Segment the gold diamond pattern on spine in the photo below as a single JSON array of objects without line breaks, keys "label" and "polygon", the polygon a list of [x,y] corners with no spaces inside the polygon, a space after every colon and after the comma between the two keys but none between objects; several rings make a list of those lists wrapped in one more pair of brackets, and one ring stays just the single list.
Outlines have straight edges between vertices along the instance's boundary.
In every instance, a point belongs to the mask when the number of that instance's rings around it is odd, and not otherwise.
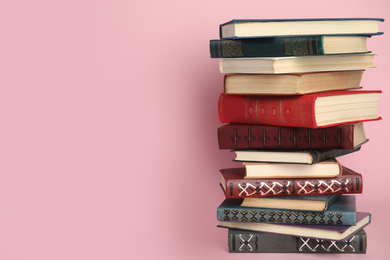
[{"label": "gold diamond pattern on spine", "polygon": [[229,41],[222,41],[222,57],[228,58],[229,57],[242,57],[244,56],[242,52],[242,45],[241,41],[237,40],[233,41],[227,40]]},{"label": "gold diamond pattern on spine", "polygon": [[252,221],[250,222],[257,222],[258,220],[256,216],[257,215],[257,211],[255,210],[250,210],[250,214],[252,215],[250,220]]},{"label": "gold diamond pattern on spine", "polygon": [[292,56],[298,56],[305,55],[309,55],[309,50],[307,44],[308,39],[304,37],[291,37],[293,38],[286,37],[285,39],[284,37],[285,47],[285,55]]}]

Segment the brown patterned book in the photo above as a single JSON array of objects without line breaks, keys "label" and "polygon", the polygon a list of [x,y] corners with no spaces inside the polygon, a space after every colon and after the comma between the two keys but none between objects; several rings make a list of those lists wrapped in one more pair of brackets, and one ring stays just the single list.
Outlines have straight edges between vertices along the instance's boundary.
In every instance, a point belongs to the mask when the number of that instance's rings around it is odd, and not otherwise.
[{"label": "brown patterned book", "polygon": [[243,124],[227,124],[219,127],[217,132],[218,138],[219,149],[275,149],[279,150],[284,149],[300,150],[315,149],[353,149],[368,141],[365,134],[363,123],[349,124],[339,125],[332,127],[312,129],[313,128],[304,128],[284,127],[263,125]]},{"label": "brown patterned book", "polygon": [[331,178],[316,178],[294,179],[281,178],[275,179],[245,178],[245,168],[237,168],[221,169],[221,186],[227,199],[236,198],[246,198],[288,196],[328,195],[333,194],[357,194],[362,193],[363,185],[362,175],[342,165],[342,173],[340,176]]}]

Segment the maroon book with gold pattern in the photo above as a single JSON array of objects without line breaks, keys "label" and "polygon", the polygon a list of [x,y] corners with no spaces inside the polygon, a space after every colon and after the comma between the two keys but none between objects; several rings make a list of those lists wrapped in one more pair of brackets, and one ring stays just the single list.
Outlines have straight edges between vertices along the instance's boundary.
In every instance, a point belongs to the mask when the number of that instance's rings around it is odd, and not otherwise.
[{"label": "maroon book with gold pattern", "polygon": [[285,178],[275,179],[245,178],[245,168],[237,168],[221,169],[221,185],[227,199],[236,198],[276,197],[279,196],[299,196],[320,195],[343,194],[357,194],[362,193],[363,188],[362,175],[344,166],[342,166],[342,175],[331,178],[317,178],[289,179]]},{"label": "maroon book with gold pattern", "polygon": [[332,127],[312,129],[313,128],[301,128],[246,124],[227,124],[219,127],[217,132],[218,138],[219,149],[270,149],[283,150],[290,149],[294,150],[321,149],[354,149],[367,141],[364,130],[363,123],[357,123],[355,124],[345,124]]}]

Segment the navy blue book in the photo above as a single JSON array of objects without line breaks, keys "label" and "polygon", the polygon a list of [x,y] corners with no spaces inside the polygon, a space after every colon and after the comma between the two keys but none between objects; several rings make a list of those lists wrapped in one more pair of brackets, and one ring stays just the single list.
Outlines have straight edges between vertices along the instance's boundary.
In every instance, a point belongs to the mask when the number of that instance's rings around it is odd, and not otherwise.
[{"label": "navy blue book", "polygon": [[383,33],[379,31],[379,23],[385,20],[381,18],[325,18],[323,19],[250,19],[236,19],[220,25],[220,39],[227,39],[261,37],[293,36],[306,35],[378,35]]},{"label": "navy blue book", "polygon": [[240,206],[244,199],[225,199],[221,205],[217,209],[217,220],[226,222],[269,223],[297,224],[320,225],[356,225],[356,203],[354,195],[343,195],[326,210],[324,211],[308,211],[284,209],[263,208],[253,207],[248,207]]}]

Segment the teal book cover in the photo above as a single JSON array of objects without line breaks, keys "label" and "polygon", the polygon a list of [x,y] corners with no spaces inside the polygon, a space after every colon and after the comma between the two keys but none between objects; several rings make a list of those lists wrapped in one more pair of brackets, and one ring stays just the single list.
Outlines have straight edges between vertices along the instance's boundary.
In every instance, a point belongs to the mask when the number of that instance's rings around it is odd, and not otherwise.
[{"label": "teal book cover", "polygon": [[321,212],[313,211],[290,210],[286,209],[259,208],[255,207],[245,207],[241,206],[243,199],[225,199],[221,205],[217,209],[217,218],[219,221],[238,222],[276,223],[293,224],[325,225],[356,225],[356,200],[354,195],[344,195],[326,210]]}]

